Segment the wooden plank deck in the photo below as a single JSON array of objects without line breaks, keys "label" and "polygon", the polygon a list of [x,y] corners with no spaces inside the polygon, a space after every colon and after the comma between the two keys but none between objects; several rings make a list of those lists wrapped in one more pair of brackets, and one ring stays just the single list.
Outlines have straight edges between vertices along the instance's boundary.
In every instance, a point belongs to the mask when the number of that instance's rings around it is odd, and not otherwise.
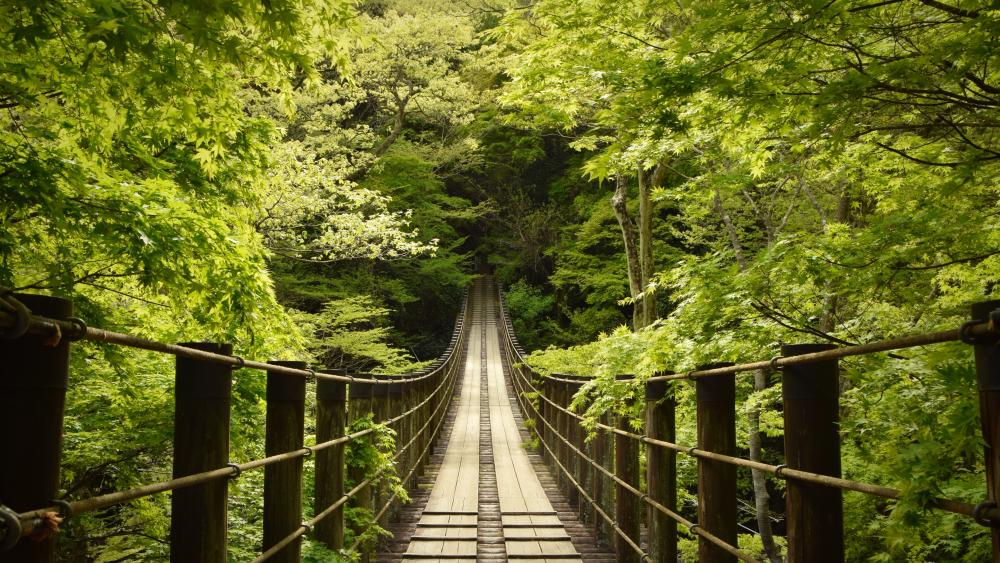
[{"label": "wooden plank deck", "polygon": [[[433,486],[422,510],[408,512],[416,524],[395,526],[393,531],[412,532],[408,545],[403,538],[395,538],[394,544],[402,553],[381,555],[379,561],[453,562],[457,561],[508,560],[530,562],[605,561],[605,554],[592,545],[582,554],[575,546],[586,539],[567,532],[567,523],[586,535],[587,528],[579,524],[571,512],[557,510],[550,498],[554,493],[561,509],[565,501],[552,486],[549,475],[540,480],[537,470],[545,470],[532,460],[523,446],[521,419],[506,379],[497,324],[496,298],[491,280],[479,280],[473,289],[465,365],[459,394],[453,404],[454,420],[449,441]],[[495,511],[496,499],[499,505],[499,523],[491,522],[490,511]]]},{"label": "wooden plank deck", "polygon": [[[547,556],[556,556],[559,561],[573,561],[576,551],[545,493],[525,453],[513,416],[501,362],[495,298],[489,285],[481,283],[475,287],[462,393],[457,402],[456,421],[441,469],[417,526],[420,533],[412,537],[404,558],[417,561],[437,561],[443,556],[450,560],[476,560],[478,544],[487,541],[495,545],[502,538],[506,558],[530,561],[548,561]],[[493,462],[500,509],[501,527],[491,529],[492,539],[479,534],[480,462],[480,431],[492,446]],[[480,408],[483,388],[486,392],[488,424],[480,424]]]}]

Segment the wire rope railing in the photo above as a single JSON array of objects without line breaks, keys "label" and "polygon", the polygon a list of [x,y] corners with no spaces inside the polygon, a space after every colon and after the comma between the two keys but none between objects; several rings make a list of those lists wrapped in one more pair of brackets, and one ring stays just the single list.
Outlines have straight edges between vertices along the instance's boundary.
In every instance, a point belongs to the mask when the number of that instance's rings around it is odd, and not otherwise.
[{"label": "wire rope railing", "polygon": [[[757,470],[787,481],[788,561],[843,561],[842,490],[888,499],[902,498],[899,489],[842,478],[840,473],[838,416],[839,402],[839,359],[948,342],[961,341],[974,346],[986,451],[986,500],[977,504],[946,498],[931,498],[926,506],[968,517],[991,529],[995,554],[1000,554],[1000,512],[995,501],[1000,479],[1000,353],[1000,300],[973,305],[972,320],[958,328],[839,348],[826,345],[784,345],[782,357],[740,364],[717,364],[678,374],[662,373],[643,379],[620,375],[621,383],[646,386],[646,432],[629,431],[624,421],[590,420],[568,408],[575,394],[593,378],[564,374],[541,375],[529,368],[501,296],[500,310],[503,348],[518,401],[540,445],[542,456],[558,473],[561,484],[570,499],[580,498],[580,512],[607,541],[615,544],[618,561],[675,561],[678,547],[677,526],[681,525],[699,538],[699,561],[758,560],[737,546],[736,467]],[[769,464],[736,456],[735,431],[735,375],[760,369],[782,371],[785,426],[785,464]],[[675,406],[668,382],[690,380],[696,384],[698,445],[680,445],[674,438]],[[698,520],[687,519],[677,507],[676,453],[698,460]],[[639,444],[647,449],[645,491],[638,478]],[[640,504],[647,506],[647,546],[640,545]],[[585,441],[588,429],[597,432]]]},{"label": "wire rope railing", "polygon": [[[172,561],[226,561],[226,514],[228,501],[227,482],[245,472],[264,468],[264,553],[256,560],[299,560],[299,538],[308,533],[335,551],[344,548],[344,506],[372,501],[363,495],[388,471],[405,473],[400,486],[412,487],[435,443],[460,370],[470,298],[466,292],[449,346],[438,360],[419,372],[390,376],[309,369],[304,362],[258,362],[232,355],[230,345],[210,343],[169,344],[89,326],[71,315],[72,305],[63,299],[0,292],[0,349],[6,361],[0,365],[0,418],[4,422],[37,420],[44,426],[28,440],[15,438],[5,445],[5,454],[19,461],[14,470],[0,473],[0,560],[50,561],[54,550],[53,534],[60,519],[107,508],[165,492],[172,492],[170,545]],[[173,478],[87,498],[57,500],[63,397],[67,389],[70,342],[86,340],[176,355],[176,368]],[[267,416],[265,457],[239,463],[228,460],[229,404],[234,369],[263,369],[267,375]],[[379,431],[371,424],[395,428],[397,438],[391,465],[353,479],[359,484],[344,493],[344,446]],[[302,523],[303,464],[307,457],[315,459],[315,516]],[[305,383],[316,382],[316,444],[304,445]],[[344,434],[349,420],[372,418],[367,428]],[[392,494],[375,521],[399,500]]]},{"label": "wire rope railing", "polygon": [[[388,471],[388,467],[379,468],[377,473],[358,484],[328,507],[282,539],[259,557],[253,560],[252,563],[261,563],[270,559],[293,541],[312,530],[316,525],[374,481],[380,474]],[[417,443],[421,433],[429,428],[432,423],[437,420],[432,434],[437,435],[445,418],[436,416],[449,404],[443,399],[436,402],[434,410],[429,417],[410,440],[397,451],[393,458],[393,463],[398,462],[401,456]],[[378,521],[399,497],[395,492],[373,517],[373,523]],[[446,383],[450,385],[443,397],[451,397],[458,377],[453,377],[441,382],[435,393]],[[431,442],[427,442],[418,456],[418,460],[423,460],[430,450]],[[410,479],[418,468],[416,464],[410,467],[406,476],[400,480],[405,483]],[[356,551],[361,545],[361,541],[357,540],[350,546],[349,551]],[[414,412],[428,402],[428,398],[405,414]],[[403,419],[403,416],[398,416],[382,424],[388,425]]]}]

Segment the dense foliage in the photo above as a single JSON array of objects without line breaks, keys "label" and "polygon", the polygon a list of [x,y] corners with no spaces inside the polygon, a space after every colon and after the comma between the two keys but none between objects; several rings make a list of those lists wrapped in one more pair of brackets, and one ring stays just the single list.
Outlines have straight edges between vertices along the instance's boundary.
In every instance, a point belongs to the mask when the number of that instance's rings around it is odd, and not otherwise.
[{"label": "dense foliage", "polygon": [[[958,326],[968,315],[968,303],[997,296],[1000,244],[992,224],[998,212],[997,12],[978,2],[739,2],[625,3],[597,0],[545,0],[508,13],[493,34],[508,78],[500,98],[512,124],[564,135],[587,157],[579,172],[640,202],[645,188],[652,194],[655,273],[638,294],[626,285],[620,232],[614,248],[587,252],[602,234],[611,246],[615,219],[610,208],[550,190],[546,196],[554,207],[573,205],[586,220],[566,219],[563,237],[549,249],[556,262],[538,293],[511,286],[512,310],[527,329],[545,303],[527,298],[572,283],[594,301],[627,305],[654,294],[663,319],[636,333],[604,319],[604,337],[586,345],[540,352],[531,361],[543,369],[601,375],[577,405],[593,416],[610,409],[636,413],[639,392],[613,383],[613,374],[692,369],[707,362],[764,359],[776,355],[776,342],[815,341],[844,344]],[[900,487],[906,495],[898,504],[847,496],[850,560],[982,560],[988,557],[988,535],[963,519],[924,510],[930,496],[945,494],[974,502],[983,495],[975,387],[968,348],[946,344],[893,357],[878,356],[843,362],[844,468],[848,476]],[[740,392],[746,411],[740,444],[763,440],[762,459],[779,462],[781,430],[772,375],[742,378]],[[689,438],[693,423],[690,401],[683,401],[679,432]],[[743,484],[745,498],[781,492]],[[615,270],[617,284],[594,286]],[[752,508],[742,524],[757,530]],[[584,230],[598,220],[602,229]]]},{"label": "dense foliage", "polygon": [[[978,0],[803,1],[415,0],[188,1],[82,0],[25,2],[0,5],[0,286],[70,297],[90,324],[167,341],[226,340],[244,357],[307,359],[324,368],[402,372],[436,356],[444,345],[477,256],[503,282],[517,332],[538,369],[598,375],[575,404],[591,418],[610,411],[638,416],[640,390],[614,381],[615,374],[691,369],[704,363],[774,357],[777,342],[813,341],[843,344],[958,326],[971,303],[1000,293],[1000,175],[998,46],[1000,11]],[[982,526],[925,508],[938,494],[978,503],[984,494],[975,389],[968,349],[956,344],[843,361],[843,453],[845,476],[900,487],[906,496],[895,503],[846,496],[850,560],[985,560],[990,542]],[[72,358],[63,481],[67,496],[81,497],[136,485],[169,475],[173,366],[168,357],[82,343]],[[154,560],[166,554],[169,498],[159,496],[77,519],[61,537],[64,557],[76,561]],[[740,379],[742,454],[776,463],[781,461],[780,391],[774,374],[759,373]],[[765,534],[741,537],[748,547],[779,560],[783,527],[781,486],[741,473],[742,525]],[[234,385],[233,458],[241,461],[262,455],[263,377],[241,370]],[[232,553],[241,557],[259,550],[260,475],[233,481]],[[694,427],[690,387],[678,386],[678,440],[692,442]],[[374,444],[360,445],[351,462],[381,466],[392,435],[382,431]],[[683,510],[692,513],[693,466],[681,464]],[[316,561],[341,557],[310,544],[305,552]],[[760,526],[773,520],[774,542]]]}]

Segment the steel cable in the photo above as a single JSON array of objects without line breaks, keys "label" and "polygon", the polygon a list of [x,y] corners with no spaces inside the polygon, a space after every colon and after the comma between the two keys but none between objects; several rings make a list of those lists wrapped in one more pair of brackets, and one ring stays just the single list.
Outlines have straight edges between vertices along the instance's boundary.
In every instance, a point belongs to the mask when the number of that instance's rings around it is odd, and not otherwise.
[{"label": "steel cable", "polygon": [[[376,477],[387,471],[389,467],[379,468],[376,473],[355,487],[321,512],[281,540],[261,555],[252,561],[252,563],[260,563],[269,559],[289,545],[297,538],[307,533],[319,522],[350,499],[365,487],[371,485]],[[447,399],[439,400],[424,425],[413,433],[413,437],[393,457],[393,461],[397,461],[400,456],[407,451],[417,440],[422,432],[428,428],[443,405],[451,403],[451,398],[449,394]],[[429,450],[431,443],[436,436],[443,422],[443,416],[438,422],[433,432],[432,439],[427,442],[406,476],[402,481],[404,482],[411,477]],[[396,498],[394,493],[389,501],[373,519],[376,522]],[[445,381],[451,380],[450,390],[453,390],[457,378],[453,375],[440,383],[438,390]],[[424,404],[427,400],[410,410],[415,410]],[[355,549],[359,544],[355,543],[351,550]]]}]

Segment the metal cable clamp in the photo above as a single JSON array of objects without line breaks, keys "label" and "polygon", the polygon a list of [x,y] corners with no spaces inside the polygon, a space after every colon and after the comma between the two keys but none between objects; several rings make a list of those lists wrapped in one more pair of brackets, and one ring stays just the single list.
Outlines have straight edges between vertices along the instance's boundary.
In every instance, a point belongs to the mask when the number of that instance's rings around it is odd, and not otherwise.
[{"label": "metal cable clamp", "polygon": [[5,551],[14,547],[18,542],[22,533],[21,523],[18,514],[6,506],[0,504],[0,532],[3,532],[0,536],[0,551]]},{"label": "metal cable clamp", "polygon": [[993,528],[1000,527],[1000,524],[985,518],[982,516],[982,512],[986,509],[991,508],[995,508],[999,505],[995,502],[988,501],[977,504],[974,509],[972,516],[976,522],[983,526]]},{"label": "metal cable clamp", "polygon": [[12,296],[12,290],[6,289],[0,292],[0,304],[5,305],[5,308],[15,316],[15,325],[0,333],[0,338],[5,339],[16,339],[26,334],[30,326],[31,314],[30,310],[22,303]]}]

